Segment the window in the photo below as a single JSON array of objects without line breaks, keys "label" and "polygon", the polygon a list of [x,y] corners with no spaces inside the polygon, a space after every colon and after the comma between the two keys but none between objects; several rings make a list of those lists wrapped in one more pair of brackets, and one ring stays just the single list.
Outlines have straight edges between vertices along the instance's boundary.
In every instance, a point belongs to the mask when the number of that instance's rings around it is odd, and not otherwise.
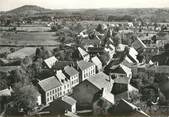
[{"label": "window", "polygon": [[49,92],[48,91],[47,96],[49,96]]},{"label": "window", "polygon": [[53,93],[54,95],[54,90],[52,91]]},{"label": "window", "polygon": [[57,89],[55,89],[55,94],[57,91]]},{"label": "window", "polygon": [[47,98],[47,102],[49,102],[49,98]]},{"label": "window", "polygon": [[52,100],[52,97],[50,97],[50,100]]},{"label": "window", "polygon": [[50,95],[52,95],[52,91],[50,91]]}]

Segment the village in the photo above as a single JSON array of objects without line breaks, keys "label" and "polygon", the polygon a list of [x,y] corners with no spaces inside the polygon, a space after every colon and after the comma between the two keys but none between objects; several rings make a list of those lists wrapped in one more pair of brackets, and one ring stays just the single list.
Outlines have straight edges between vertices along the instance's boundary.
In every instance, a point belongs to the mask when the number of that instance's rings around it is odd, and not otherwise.
[{"label": "village", "polygon": [[[18,116],[65,116],[70,117],[93,116],[123,116],[144,117],[148,117],[156,115],[163,115],[167,117],[169,110],[169,63],[168,59],[169,47],[169,24],[151,23],[146,23],[134,18],[132,22],[105,22],[94,23],[90,22],[71,21],[69,16],[69,20],[61,18],[61,19],[52,18],[51,22],[46,23],[43,29],[34,27],[24,26],[15,27],[16,22],[12,22],[9,26],[2,26],[0,34],[0,46],[2,47],[0,50],[0,116],[4,117],[13,115]],[[30,25],[27,21],[22,21],[20,25]],[[43,22],[31,21],[31,25]],[[27,38],[25,42],[21,38]],[[33,39],[37,41],[31,42]]]}]

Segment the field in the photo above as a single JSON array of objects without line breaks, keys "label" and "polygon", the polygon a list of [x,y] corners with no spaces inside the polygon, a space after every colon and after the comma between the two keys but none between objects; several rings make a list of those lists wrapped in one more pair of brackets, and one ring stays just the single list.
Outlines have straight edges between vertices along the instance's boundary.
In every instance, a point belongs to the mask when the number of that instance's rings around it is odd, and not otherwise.
[{"label": "field", "polygon": [[[50,27],[40,26],[35,26],[37,27],[33,26],[22,26],[20,27],[16,27],[17,32],[18,31],[22,31],[33,32],[43,32],[50,31]],[[6,31],[11,29],[14,27],[0,27],[0,31]]]},{"label": "field", "polygon": [[38,45],[56,45],[58,44],[57,39],[57,37],[56,37],[54,32],[17,32],[19,33],[11,32],[0,32],[0,44],[1,46],[6,45],[10,45],[8,46],[14,45],[19,46],[26,45],[24,46],[35,45],[33,46]]}]

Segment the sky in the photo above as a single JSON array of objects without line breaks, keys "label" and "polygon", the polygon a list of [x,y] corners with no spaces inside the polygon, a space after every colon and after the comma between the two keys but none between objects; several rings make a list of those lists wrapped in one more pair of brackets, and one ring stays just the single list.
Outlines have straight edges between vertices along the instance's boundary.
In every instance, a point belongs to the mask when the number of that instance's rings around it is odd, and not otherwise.
[{"label": "sky", "polygon": [[164,8],[168,7],[169,9],[169,0],[0,0],[0,11],[5,11],[9,10],[25,5],[35,5],[40,6],[45,8],[54,9],[77,9],[84,8],[88,9],[93,8]]}]

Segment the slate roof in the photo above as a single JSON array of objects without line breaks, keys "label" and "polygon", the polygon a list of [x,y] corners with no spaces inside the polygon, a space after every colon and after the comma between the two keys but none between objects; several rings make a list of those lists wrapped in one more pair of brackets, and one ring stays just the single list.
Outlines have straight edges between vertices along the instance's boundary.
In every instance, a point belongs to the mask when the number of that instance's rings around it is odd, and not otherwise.
[{"label": "slate roof", "polygon": [[102,65],[102,63],[98,57],[96,56],[91,59],[94,64],[98,66],[101,65]]},{"label": "slate roof", "polygon": [[144,112],[139,108],[131,103],[123,99],[121,99],[118,105],[119,108],[118,108],[120,111],[120,107],[123,106],[123,110],[121,110],[122,113],[124,109],[125,112],[125,107],[128,112],[130,111],[132,113],[133,112],[137,112],[137,113],[142,115],[146,117],[151,117],[149,115]]},{"label": "slate roof", "polygon": [[67,67],[64,67],[64,70],[67,75],[72,76],[73,76],[79,73],[75,68],[69,66],[65,66]]},{"label": "slate roof", "polygon": [[102,98],[106,99],[108,101],[113,104],[115,103],[114,99],[114,95],[106,90],[107,89],[103,89],[102,96]]},{"label": "slate roof", "polygon": [[67,81],[67,79],[65,75],[63,74],[62,70],[58,70],[56,74],[57,77],[60,82],[65,83],[63,82]]},{"label": "slate roof", "polygon": [[39,83],[38,83],[41,88],[45,91],[48,91],[57,87],[61,86],[61,84],[58,79],[54,76],[47,78],[43,80],[39,81]]},{"label": "slate roof", "polygon": [[114,72],[112,73],[117,73],[124,74],[131,73],[131,69],[121,64],[120,65],[112,71]]},{"label": "slate roof", "polygon": [[57,60],[55,56],[53,56],[51,57],[44,60],[44,61],[49,68],[52,68],[58,60]]},{"label": "slate roof", "polygon": [[82,60],[77,62],[78,67],[82,70],[84,70],[94,65],[94,63],[88,62]]},{"label": "slate roof", "polygon": [[93,76],[92,76],[88,79],[86,80],[88,81],[96,87],[101,90],[103,88],[107,87],[111,89],[113,87],[109,87],[111,83],[110,84],[110,80],[109,76],[102,72],[101,72],[97,74]]},{"label": "slate roof", "polygon": [[73,98],[69,96],[64,95],[66,96],[62,97],[62,101],[66,102],[67,104],[72,105],[76,104],[76,100]]},{"label": "slate roof", "polygon": [[115,83],[124,84],[128,84],[130,79],[131,78],[124,77],[126,78],[119,77],[117,78],[115,78],[114,81]]},{"label": "slate roof", "polygon": [[86,51],[79,47],[78,46],[78,50],[82,57],[86,57],[88,54]]}]

